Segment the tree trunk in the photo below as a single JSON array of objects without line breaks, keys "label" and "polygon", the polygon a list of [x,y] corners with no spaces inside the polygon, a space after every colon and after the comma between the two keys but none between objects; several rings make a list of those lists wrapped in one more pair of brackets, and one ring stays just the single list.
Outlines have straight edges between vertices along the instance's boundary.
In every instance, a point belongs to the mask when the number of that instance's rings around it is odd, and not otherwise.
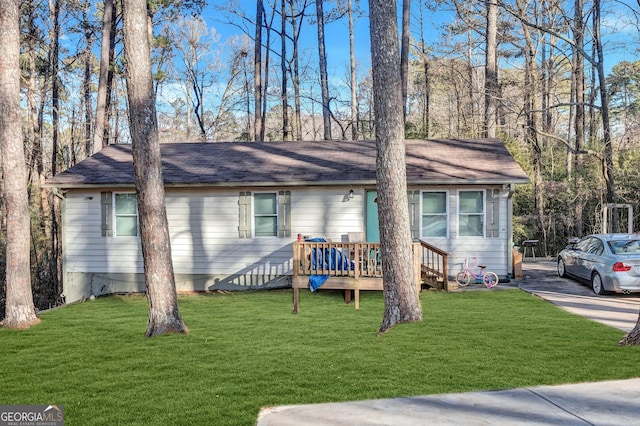
[{"label": "tree trunk", "polygon": [[352,0],[348,0],[348,11],[349,33],[350,57],[350,82],[351,104],[351,110],[352,140],[358,140],[360,136],[359,127],[359,117],[357,93],[357,78],[356,71],[355,48],[355,35]]},{"label": "tree trunk", "polygon": [[275,15],[275,11],[272,10],[272,13],[268,21],[266,17],[264,18],[266,33],[264,61],[264,77],[262,95],[262,110],[263,114],[261,132],[261,141],[264,141],[266,129],[268,91],[270,76],[271,41],[272,32]]},{"label": "tree trunk", "polygon": [[476,92],[476,80],[475,76],[476,72],[476,68],[474,62],[474,53],[472,31],[470,27],[466,32],[467,36],[467,66],[468,84],[466,87],[466,93],[468,97],[466,104],[466,109],[467,113],[464,117],[464,127],[463,131],[473,137],[477,137],[476,128],[476,104],[475,100]]},{"label": "tree trunk", "polygon": [[84,122],[83,126],[84,130],[84,159],[92,154],[91,124],[92,120],[91,93],[91,87],[92,67],[91,65],[93,41],[93,34],[89,20],[88,14],[88,10],[90,6],[89,1],[85,1],[82,12],[83,22],[82,21],[85,43],[85,50],[83,53],[84,70],[83,87],[82,85],[83,101],[82,110],[84,110]]},{"label": "tree trunk", "polygon": [[[597,70],[601,103],[601,114],[603,130],[605,165],[605,178],[607,190],[607,203],[617,203],[617,199],[613,159],[613,149],[612,144],[609,111],[609,105],[606,78],[604,67],[604,57],[600,29],[601,13],[600,0],[595,0],[593,5],[594,17],[594,32],[593,36],[596,47],[597,59]],[[618,214],[614,206],[611,222],[612,232],[619,232],[618,225]]]},{"label": "tree trunk", "polygon": [[486,39],[485,72],[485,126],[484,136],[488,138],[496,138],[497,108],[497,89],[498,85],[497,76],[497,25],[498,7],[495,0],[491,0],[487,2],[487,16]]},{"label": "tree trunk", "polygon": [[112,75],[111,67],[114,57],[115,31],[115,13],[113,0],[104,0],[104,9],[102,25],[102,34],[100,64],[97,100],[96,115],[93,137],[93,145],[88,155],[91,155],[93,151],[101,149],[109,144],[108,131],[108,123],[109,95],[111,88],[110,74]]},{"label": "tree trunk", "polygon": [[401,55],[400,61],[402,86],[401,86],[403,106],[403,119],[406,123],[407,112],[408,90],[409,66],[409,57],[411,29],[410,25],[411,15],[411,0],[403,0],[402,13]]},{"label": "tree trunk", "polygon": [[622,346],[640,346],[640,311],[639,313],[638,319],[633,329],[620,340],[618,344]]},{"label": "tree trunk", "polygon": [[[578,51],[578,49],[574,48],[573,76],[575,91],[575,125],[575,150],[576,154],[574,157],[575,165],[573,177],[575,194],[574,219],[574,235],[578,237],[582,237],[583,217],[584,192],[583,188],[584,184],[582,177],[584,160],[583,155],[579,153],[584,149],[585,124],[584,67],[584,58]],[[583,0],[575,0],[574,20],[573,27],[575,44],[581,51],[583,48],[584,29],[583,20]]]},{"label": "tree trunk", "polygon": [[424,79],[425,77],[424,88],[425,93],[424,96],[424,103],[423,124],[424,128],[423,137],[427,139],[430,137],[430,127],[431,89],[431,83],[429,61],[425,54],[424,65]]},{"label": "tree trunk", "polygon": [[26,8],[28,33],[27,42],[27,53],[29,60],[29,81],[27,89],[27,105],[28,113],[27,117],[28,127],[26,130],[31,148],[31,157],[29,161],[30,166],[28,172],[30,176],[28,180],[30,186],[35,186],[39,185],[39,176],[42,172],[41,151],[41,138],[40,123],[36,95],[38,88],[36,82],[37,65],[36,64],[36,42],[38,35],[38,29],[35,22],[36,19],[33,1],[29,1]]},{"label": "tree trunk", "polygon": [[59,61],[59,43],[60,27],[59,22],[60,8],[60,4],[58,0],[49,0],[49,5],[52,21],[52,27],[50,33],[49,40],[51,47],[49,54],[49,64],[51,75],[52,115],[52,147],[51,170],[51,174],[55,176],[57,172],[58,136],[59,136],[59,81],[58,77]]},{"label": "tree trunk", "polygon": [[262,111],[262,29],[262,25],[264,10],[263,0],[256,0],[256,18],[254,48],[254,141],[264,141],[264,119]]},{"label": "tree trunk", "polygon": [[379,333],[383,333],[399,322],[420,321],[422,317],[419,295],[414,280],[412,266],[413,262],[407,196],[403,106],[402,101],[400,63],[395,2],[384,0],[369,0],[371,42],[377,153],[376,168],[381,252],[383,269],[383,284],[385,304],[385,311]]},{"label": "tree trunk", "polygon": [[[300,87],[299,44],[299,35],[303,25],[298,25],[298,15],[295,9],[295,3],[293,0],[289,0],[289,7],[291,12],[292,40],[292,61],[293,65],[292,76],[292,83],[294,91],[295,123],[295,140],[302,140],[302,136],[303,132],[302,127],[302,113]],[[300,13],[300,17],[299,17],[301,24],[305,16],[305,9],[303,8]]]},{"label": "tree trunk", "polygon": [[428,139],[430,132],[430,107],[431,87],[431,83],[429,59],[429,50],[426,43],[425,38],[424,10],[424,6],[422,2],[418,2],[419,8],[418,17],[419,15],[419,31],[420,37],[419,46],[423,68],[424,78],[422,102],[422,119],[420,137]]},{"label": "tree trunk", "polygon": [[147,26],[147,2],[143,0],[124,0],[123,5],[125,54],[131,138],[133,145],[133,156],[135,180],[146,288],[149,305],[149,320],[146,335],[149,337],[170,332],[186,333],[187,329],[182,320],[179,310],[176,291],[165,203],[156,109],[151,70],[149,36]]},{"label": "tree trunk", "polygon": [[534,201],[538,221],[539,229],[542,235],[542,241],[546,243],[546,230],[544,216],[544,181],[542,175],[542,147],[538,138],[538,109],[536,103],[537,80],[536,61],[536,53],[529,27],[522,25],[525,45],[523,53],[525,57],[524,94],[524,103],[523,107],[526,121],[525,138],[527,142],[531,147],[533,155],[532,161],[533,165],[534,185]]},{"label": "tree trunk", "polygon": [[287,74],[286,43],[287,39],[286,26],[287,19],[286,18],[286,13],[285,0],[281,0],[281,59],[281,92],[282,114],[282,130],[283,140],[290,140],[290,125],[288,105],[288,94],[287,90],[288,82]]},{"label": "tree trunk", "polygon": [[30,265],[30,218],[27,191],[27,174],[24,154],[20,110],[20,34],[19,23],[20,17],[19,0],[1,0],[0,5],[0,144],[2,150],[2,167],[4,171],[4,187],[7,216],[6,243],[6,296],[5,317],[1,326],[9,328],[27,328],[38,323],[39,319],[36,315],[32,295]]},{"label": "tree trunk", "polygon": [[327,62],[325,46],[324,21],[323,0],[316,0],[316,14],[317,20],[318,42],[320,78],[322,102],[323,118],[324,140],[332,140],[331,129],[330,103],[328,85]]}]

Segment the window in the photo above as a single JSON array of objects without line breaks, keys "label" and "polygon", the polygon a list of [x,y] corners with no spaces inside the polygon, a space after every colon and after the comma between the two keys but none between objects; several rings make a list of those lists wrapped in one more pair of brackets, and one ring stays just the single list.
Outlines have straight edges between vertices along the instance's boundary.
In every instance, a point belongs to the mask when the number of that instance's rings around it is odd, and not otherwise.
[{"label": "window", "polygon": [[239,238],[268,237],[291,238],[291,192],[283,190],[276,192],[262,192],[254,193],[247,191],[240,192],[238,201],[239,209]]},{"label": "window", "polygon": [[459,236],[484,236],[484,195],[483,191],[459,191],[458,220],[458,226]]},{"label": "window", "polygon": [[600,255],[601,255],[604,249],[603,243],[600,240],[596,238],[592,238],[586,251],[591,254]]},{"label": "window", "polygon": [[254,235],[258,237],[269,236],[278,236],[278,213],[277,208],[278,206],[277,193],[255,193],[253,198],[254,224]]},{"label": "window", "polygon": [[447,237],[448,210],[447,209],[447,192],[422,192],[422,213],[421,236],[424,237]]},{"label": "window", "polygon": [[588,250],[591,244],[591,237],[584,237],[583,239],[579,241],[576,245],[576,249],[580,251],[588,252]]},{"label": "window", "polygon": [[138,219],[136,198],[136,194],[132,193],[114,193],[115,215],[115,236],[138,236]]}]

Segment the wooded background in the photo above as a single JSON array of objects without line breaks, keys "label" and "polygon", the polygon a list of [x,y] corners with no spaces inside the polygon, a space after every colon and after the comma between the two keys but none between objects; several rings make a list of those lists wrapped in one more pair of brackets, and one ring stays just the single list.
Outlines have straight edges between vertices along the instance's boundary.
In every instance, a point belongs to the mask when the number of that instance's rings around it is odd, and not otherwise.
[{"label": "wooded background", "polygon": [[[599,0],[551,1],[407,1],[403,2],[402,73],[406,109],[405,130],[407,139],[500,137],[533,181],[517,188],[514,198],[514,242],[539,238],[541,254],[556,254],[570,237],[602,231],[603,209],[608,203],[633,205],[634,232],[640,227],[638,205],[640,158],[639,144],[640,60],[636,60],[640,33],[639,4]],[[353,40],[354,22],[368,19],[366,5],[356,0],[258,0],[250,11],[234,1],[214,1],[218,26],[233,26],[239,35],[222,40],[211,23],[200,18],[206,3],[200,0],[150,2],[148,26],[152,39],[154,80],[161,142],[274,141],[292,140],[371,139],[375,136],[371,71],[359,65],[364,61]],[[59,199],[42,185],[47,178],[61,172],[109,144],[130,142],[122,38],[122,8],[118,1],[51,0],[47,2],[24,0],[21,4],[22,125],[29,186],[32,283],[36,307],[42,310],[59,302],[61,287],[59,228]],[[351,35],[339,48],[349,51],[350,60],[341,72],[331,74],[324,33],[336,25],[347,25]],[[6,219],[5,178],[12,172],[5,169],[0,190],[0,313],[4,312]],[[609,220],[615,230],[626,231],[625,210],[620,210]],[[444,11],[453,18],[439,25],[440,34],[434,38],[430,23]],[[312,34],[317,42],[313,50],[301,47],[302,36]]]}]

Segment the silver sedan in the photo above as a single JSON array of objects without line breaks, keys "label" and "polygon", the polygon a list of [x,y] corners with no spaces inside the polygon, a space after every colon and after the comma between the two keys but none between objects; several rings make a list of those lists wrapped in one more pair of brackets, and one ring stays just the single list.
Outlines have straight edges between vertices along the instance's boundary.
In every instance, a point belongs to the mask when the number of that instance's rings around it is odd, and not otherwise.
[{"label": "silver sedan", "polygon": [[589,282],[594,292],[600,295],[610,292],[623,293],[640,292],[640,235],[632,234],[594,234],[572,242],[563,250],[559,253],[557,261],[557,270],[560,277],[571,276],[575,278]]}]

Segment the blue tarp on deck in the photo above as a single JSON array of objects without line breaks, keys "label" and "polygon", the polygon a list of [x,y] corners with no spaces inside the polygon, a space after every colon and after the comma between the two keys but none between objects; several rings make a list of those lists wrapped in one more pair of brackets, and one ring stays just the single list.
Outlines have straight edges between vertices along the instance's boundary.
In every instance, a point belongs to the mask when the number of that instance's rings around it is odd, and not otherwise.
[{"label": "blue tarp on deck", "polygon": [[[317,270],[319,269],[345,271],[354,269],[353,263],[339,251],[334,248],[329,249],[317,248],[313,248],[311,254],[311,270]],[[314,291],[324,284],[329,277],[329,275],[310,275],[309,280],[309,287],[311,291]],[[307,239],[308,242],[326,242],[326,240],[322,238],[314,238],[310,239]]]}]

